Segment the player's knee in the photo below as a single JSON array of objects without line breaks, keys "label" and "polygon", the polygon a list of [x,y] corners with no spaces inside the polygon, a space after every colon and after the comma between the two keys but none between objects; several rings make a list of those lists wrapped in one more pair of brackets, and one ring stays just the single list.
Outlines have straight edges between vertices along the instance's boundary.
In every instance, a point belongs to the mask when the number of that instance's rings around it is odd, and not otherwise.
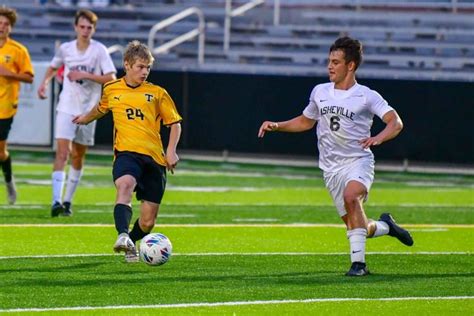
[{"label": "player's knee", "polygon": [[66,151],[59,151],[57,152],[56,153],[56,162],[66,163],[65,162],[67,161],[68,157],[68,152]]},{"label": "player's knee", "polygon": [[155,220],[151,218],[142,218],[140,221],[140,225],[143,231],[147,232],[151,232],[155,225]]},{"label": "player's knee", "polygon": [[360,204],[360,200],[358,195],[351,192],[345,192],[343,197],[344,201],[344,204],[347,206],[353,206],[358,204],[359,202]]},{"label": "player's knee", "polygon": [[8,152],[6,151],[1,151],[0,154],[0,161],[2,161],[2,162],[6,160],[8,157]]}]

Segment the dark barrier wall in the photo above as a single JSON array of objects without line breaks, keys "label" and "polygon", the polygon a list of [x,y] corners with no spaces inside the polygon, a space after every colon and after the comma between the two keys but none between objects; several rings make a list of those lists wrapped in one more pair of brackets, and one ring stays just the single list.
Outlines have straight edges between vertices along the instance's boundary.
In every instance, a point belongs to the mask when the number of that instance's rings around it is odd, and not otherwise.
[{"label": "dark barrier wall", "polygon": [[[257,130],[263,120],[285,120],[301,114],[308,101],[311,90],[316,84],[326,82],[327,78],[206,73],[168,72],[153,71],[148,80],[167,89],[175,101],[183,118],[183,136],[179,148],[197,150],[227,150],[233,152],[275,153],[280,154],[317,155],[315,131],[294,134],[280,133],[270,133],[263,139],[257,139]],[[374,80],[362,79],[358,82],[377,91],[398,111],[404,122],[405,128],[398,138],[373,149],[377,159],[384,160],[398,160],[407,159],[417,161],[459,163],[474,163],[474,84],[463,82],[405,81],[395,80]],[[112,125],[110,116],[99,121],[96,138],[97,144],[112,144]],[[384,126],[378,118],[374,118],[373,134]]]}]

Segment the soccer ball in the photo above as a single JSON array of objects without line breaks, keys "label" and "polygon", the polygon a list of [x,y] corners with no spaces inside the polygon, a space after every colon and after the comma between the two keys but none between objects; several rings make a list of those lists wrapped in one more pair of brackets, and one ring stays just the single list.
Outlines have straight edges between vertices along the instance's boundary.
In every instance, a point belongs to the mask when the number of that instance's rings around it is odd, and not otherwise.
[{"label": "soccer ball", "polygon": [[141,260],[149,265],[157,266],[165,264],[169,259],[172,253],[172,245],[169,239],[164,235],[160,233],[154,233],[146,235],[141,241],[140,246],[140,256]]}]

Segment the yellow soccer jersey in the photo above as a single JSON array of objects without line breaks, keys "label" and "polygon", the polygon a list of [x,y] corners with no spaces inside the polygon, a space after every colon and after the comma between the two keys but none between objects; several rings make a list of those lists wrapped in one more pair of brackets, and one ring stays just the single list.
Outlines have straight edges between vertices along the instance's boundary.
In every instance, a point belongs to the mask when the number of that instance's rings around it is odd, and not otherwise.
[{"label": "yellow soccer jersey", "polygon": [[[34,75],[33,67],[31,61],[28,51],[23,45],[11,39],[7,39],[7,40],[3,47],[0,47],[0,66],[1,66],[15,73],[26,73]],[[17,110],[20,87],[20,82],[17,80],[13,80],[0,76],[0,119],[6,119],[12,117],[16,114]]]},{"label": "yellow soccer jersey", "polygon": [[101,101],[98,106],[98,110],[102,113],[112,112],[114,124],[114,149],[118,151],[129,151],[147,155],[152,157],[158,164],[166,166],[166,161],[160,134],[161,121],[165,125],[170,125],[181,121],[182,119],[177,110],[173,101],[165,89],[151,83],[145,82],[135,88],[127,85],[124,78],[106,83],[103,88]]}]

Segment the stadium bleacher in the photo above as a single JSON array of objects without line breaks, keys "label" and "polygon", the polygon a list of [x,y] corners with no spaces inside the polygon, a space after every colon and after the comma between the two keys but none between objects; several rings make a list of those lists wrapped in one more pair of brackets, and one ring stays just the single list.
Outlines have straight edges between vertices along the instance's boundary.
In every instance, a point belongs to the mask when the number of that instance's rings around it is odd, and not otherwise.
[{"label": "stadium bleacher", "polygon": [[[269,1],[232,20],[229,51],[224,51],[225,0],[155,1],[127,1],[129,5],[114,5],[94,7],[100,18],[96,38],[108,46],[125,45],[134,38],[147,43],[149,30],[156,23],[191,6],[199,7],[204,13],[206,22],[205,63],[200,65],[197,61],[197,40],[189,41],[170,50],[167,54],[158,56],[160,69],[178,70],[301,75],[325,75],[328,49],[337,37],[347,35],[360,39],[364,45],[365,65],[359,70],[359,76],[375,78],[474,81],[474,1],[465,0],[451,1],[335,1],[281,0],[280,24],[273,24],[274,1]],[[54,52],[56,43],[73,39],[72,17],[77,7],[60,5],[51,1],[44,4],[17,0],[4,2],[18,10],[20,17],[12,35],[29,48],[33,60],[49,60]],[[156,33],[155,44],[159,45],[196,27],[198,20],[191,16]],[[249,1],[232,1],[234,8]],[[120,65],[120,54],[113,54],[114,60]]]}]

